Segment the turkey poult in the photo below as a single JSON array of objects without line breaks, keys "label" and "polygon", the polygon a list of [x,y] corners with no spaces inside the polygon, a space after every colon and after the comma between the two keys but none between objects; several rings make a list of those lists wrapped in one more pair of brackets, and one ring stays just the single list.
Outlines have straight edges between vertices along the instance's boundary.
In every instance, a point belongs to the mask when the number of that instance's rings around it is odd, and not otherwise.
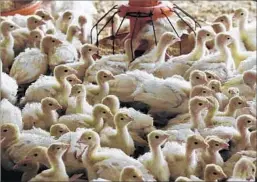
[{"label": "turkey poult", "polygon": [[106,147],[115,148],[120,149],[128,155],[133,155],[133,154],[135,150],[134,142],[128,130],[128,126],[133,120],[133,119],[130,115],[129,117],[129,112],[123,111],[119,111],[115,114],[114,119],[115,129],[114,129],[110,127],[105,127],[100,133],[101,146]]},{"label": "turkey poult", "polygon": [[62,108],[60,104],[53,98],[49,97],[47,97],[43,99],[42,98],[41,103],[27,103],[23,109],[22,110],[22,120],[24,125],[24,129],[29,130],[27,129],[32,129],[33,126],[39,128],[43,129],[48,131],[53,124],[57,123],[59,115],[57,115],[59,114],[55,111]]},{"label": "turkey poult", "polygon": [[170,32],[167,32],[162,35],[160,40],[155,48],[154,48],[148,53],[141,56],[137,58],[131,63],[130,62],[129,70],[136,70],[134,69],[144,70],[147,72],[153,72],[156,67],[159,64],[161,64],[165,62],[165,54],[168,47],[173,44],[179,41],[180,41],[180,39],[176,37],[176,35]]},{"label": "turkey poult", "polygon": [[210,40],[216,36],[213,32],[206,29],[201,29],[197,31],[196,39],[196,43],[194,49],[188,54],[170,58],[167,62],[160,64],[155,70],[153,74],[158,77],[163,78],[171,77],[172,76],[176,74],[180,75],[184,74],[186,70],[190,68],[190,64],[193,64],[194,61],[197,61],[201,59],[206,55],[206,51],[207,49],[205,45],[206,41]]},{"label": "turkey poult", "polygon": [[51,145],[55,140],[44,133],[40,130],[39,129],[27,130],[23,130],[21,133],[18,128],[16,124],[8,123],[6,124],[1,125],[1,152],[2,150],[1,158],[3,163],[2,165],[5,169],[9,170],[13,168],[14,164],[15,163],[21,161],[33,147],[39,146],[43,146],[47,147]]},{"label": "turkey poult", "polygon": [[49,77],[44,75],[40,76],[38,80],[29,86],[25,93],[25,95],[23,99],[22,97],[21,103],[23,104],[29,102],[40,102],[43,98],[48,97],[52,97],[56,99],[62,106],[62,107],[66,108],[68,103],[68,98],[70,94],[71,89],[71,85],[70,84],[67,80],[66,78],[71,75],[78,73],[73,69],[63,65],[60,65],[55,68],[54,73],[54,78],[56,79],[52,79],[52,77]]},{"label": "turkey poult", "polygon": [[68,149],[69,145],[60,143],[55,143],[48,147],[48,149],[47,152],[50,163],[50,169],[44,171],[39,174],[30,180],[31,182],[34,181],[54,181],[57,179],[61,181],[69,181],[69,176],[67,175],[64,163],[62,159],[62,157],[66,150]]},{"label": "turkey poult", "polygon": [[[5,98],[10,102],[13,104],[15,104],[17,100],[18,85],[17,84],[16,80],[11,77],[7,74],[3,72],[0,73],[2,75],[0,76],[1,82],[1,99]],[[0,67],[2,67],[2,63],[0,60]]]},{"label": "turkey poult", "polygon": [[58,123],[61,123],[66,125],[71,131],[75,131],[78,128],[94,128],[95,130],[95,131],[99,132],[103,129],[104,123],[103,118],[109,119],[110,117],[114,117],[113,116],[110,110],[107,106],[100,104],[96,104],[93,109],[92,111],[92,115],[82,114],[73,114],[61,116],[58,120]]},{"label": "turkey poult", "polygon": [[[128,126],[129,131],[134,133],[134,132],[140,135],[141,136],[147,134],[153,130],[155,130],[153,118],[149,115],[143,113],[134,109],[135,108],[120,108],[120,102],[117,96],[113,95],[108,95],[102,100],[102,104],[103,104],[109,107],[113,115],[114,115],[120,111],[123,111],[128,113],[133,119],[133,120]],[[113,126],[113,121],[107,121],[107,122],[109,126]]]},{"label": "turkey poult", "polygon": [[40,45],[41,41],[44,37],[45,36],[43,31],[38,29],[34,29],[36,30],[32,30],[30,33],[29,37],[30,47],[32,48],[36,48],[40,49]]},{"label": "turkey poult", "polygon": [[240,8],[236,10],[233,16],[233,19],[237,21],[238,21],[239,25],[239,31],[241,40],[243,41],[245,46],[247,50],[252,51],[256,51],[257,44],[256,41],[255,36],[256,38],[256,22],[251,24],[248,24],[248,19],[249,13],[247,9],[243,8]]},{"label": "turkey poult", "polygon": [[41,74],[45,74],[47,70],[48,66],[48,54],[51,49],[54,49],[60,45],[61,45],[61,41],[56,41],[49,36],[47,36],[42,39],[39,50],[38,48],[26,49],[25,52],[20,53],[15,59],[11,69],[10,74],[13,78],[15,78],[18,84],[23,84],[30,83],[38,79]]},{"label": "turkey poult", "polygon": [[88,130],[83,133],[78,143],[82,143],[88,146],[82,156],[82,159],[84,166],[87,170],[88,178],[89,180],[96,179],[99,177],[104,179],[111,180],[118,180],[122,169],[125,167],[133,165],[134,166],[141,170],[143,178],[147,181],[156,181],[153,177],[145,167],[139,162],[135,159],[130,157],[120,150],[112,148],[105,148],[100,146],[100,138],[98,134],[94,131]]},{"label": "turkey poult", "polygon": [[27,46],[27,42],[29,38],[29,35],[31,31],[36,29],[42,25],[44,25],[46,22],[40,17],[36,15],[30,15],[27,19],[27,27],[24,28],[20,28],[12,32],[12,34],[14,38],[14,50],[16,54],[18,54],[23,51]]},{"label": "turkey poult", "polygon": [[37,175],[39,169],[39,165],[38,163],[34,163],[31,161],[24,161],[16,163],[14,167],[12,168],[15,170],[23,172],[21,180],[21,182],[27,182],[31,179]]},{"label": "turkey poult", "polygon": [[218,180],[221,180],[227,178],[227,175],[225,174],[220,166],[213,164],[209,164],[205,167],[204,174],[204,178],[203,180],[199,178],[194,175],[192,175],[191,174],[190,179],[185,177],[178,177],[175,182],[181,182],[186,180],[191,181],[199,181],[218,182]]},{"label": "turkey poult", "polygon": [[[78,72],[76,75],[79,79],[83,79],[87,70],[90,66],[94,64],[94,60],[92,56],[97,53],[98,50],[100,49],[95,46],[90,44],[84,44],[81,48],[80,52],[81,56],[81,60],[77,62],[71,63],[67,63],[66,65],[74,69]],[[95,78],[94,79],[95,81]]]},{"label": "turkey poult", "polygon": [[256,166],[254,164],[251,160],[244,157],[242,157],[234,166],[232,177],[227,180],[232,182],[236,181],[255,181]]},{"label": "turkey poult", "polygon": [[22,117],[21,110],[17,107],[11,103],[6,99],[2,99],[0,102],[0,125],[8,123],[11,123],[17,125],[21,131],[23,128]]},{"label": "turkey poult", "polygon": [[199,176],[200,171],[197,170],[200,159],[197,155],[197,150],[199,149],[203,149],[208,147],[208,145],[202,136],[198,135],[199,134],[195,134],[189,137],[188,136],[186,143],[178,144],[180,143],[174,142],[169,142],[165,143],[164,147],[162,150],[167,161],[169,166],[170,174],[173,179],[175,179],[180,176],[185,176],[189,177],[190,175],[194,175]]},{"label": "turkey poult", "polygon": [[189,77],[190,73],[194,70],[201,70],[205,71],[206,70],[210,70],[214,72],[216,74],[223,80],[225,80],[231,76],[233,70],[234,71],[235,70],[235,66],[234,61],[231,55],[231,53],[228,47],[227,47],[232,41],[232,36],[227,33],[219,33],[216,37],[215,41],[216,47],[218,51],[216,53],[209,55],[206,56],[192,65],[192,67],[187,70],[184,76],[187,80]]},{"label": "turkey poult", "polygon": [[159,130],[155,130],[148,134],[148,139],[150,150],[150,152],[149,153],[145,153],[144,155],[139,157],[138,159],[154,176],[158,181],[169,181],[170,175],[169,167],[167,162],[165,158],[161,149],[161,145],[163,145],[167,139],[168,139],[169,135],[163,131]]},{"label": "turkey poult", "polygon": [[[69,26],[65,41],[59,40],[62,43],[52,49],[49,49],[48,56],[49,61],[49,65],[52,70],[57,66],[61,64],[75,62],[78,60],[78,54],[77,50],[73,44],[72,45],[73,37],[80,31],[78,26],[76,25],[73,25]],[[59,39],[55,36],[52,36],[57,38],[55,39]]]},{"label": "turkey poult", "polygon": [[0,56],[3,66],[3,70],[8,73],[11,65],[13,64],[15,54],[13,49],[14,45],[14,40],[15,40],[11,32],[18,29],[19,28],[17,25],[10,21],[2,21],[0,25],[1,33],[3,37],[3,38],[0,43]]},{"label": "turkey poult", "polygon": [[90,84],[86,85],[87,95],[87,99],[88,103],[92,105],[96,104],[101,103],[102,99],[108,95],[109,93],[109,85],[108,81],[115,79],[115,78],[111,72],[107,70],[102,70],[98,71],[96,76],[97,84],[97,85]]},{"label": "turkey poult", "polygon": [[88,115],[92,114],[92,111],[93,107],[87,102],[86,98],[87,92],[86,94],[86,89],[85,85],[81,84],[77,84],[73,85],[71,90],[70,97],[68,101],[68,106],[66,110],[66,114],[90,114]]},{"label": "turkey poult", "polygon": [[53,136],[57,139],[59,138],[66,133],[70,132],[69,128],[65,125],[60,123],[56,124],[55,124],[50,127],[50,131],[49,132],[51,136]]},{"label": "turkey poult", "polygon": [[[124,73],[128,70],[129,65],[132,60],[132,56],[130,42],[131,44],[131,39],[127,39],[124,43],[125,54],[103,55],[101,59],[97,60],[89,67],[88,68],[85,74],[85,76],[84,80],[90,82],[95,82],[96,80],[96,76],[98,71],[103,70],[109,70],[114,75],[118,75]],[[92,50],[98,50],[95,48],[91,49]]]}]

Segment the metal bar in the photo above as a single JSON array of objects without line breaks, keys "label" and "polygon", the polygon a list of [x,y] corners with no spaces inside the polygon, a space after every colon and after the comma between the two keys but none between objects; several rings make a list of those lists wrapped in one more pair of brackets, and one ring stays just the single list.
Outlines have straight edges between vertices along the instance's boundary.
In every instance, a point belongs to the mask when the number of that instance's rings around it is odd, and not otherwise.
[{"label": "metal bar", "polygon": [[187,24],[187,25],[194,33],[196,36],[196,33],[194,29],[190,26],[190,24],[185,21],[176,10],[173,10],[173,11],[183,22]]},{"label": "metal bar", "polygon": [[[174,4],[175,7],[173,8],[176,8],[180,10],[182,12],[187,16],[192,19],[195,23],[197,25],[201,28],[201,26],[195,19],[195,18],[188,13],[178,6],[179,5]],[[196,30],[196,25],[195,28]]]},{"label": "metal bar", "polygon": [[[133,46],[132,43],[133,45],[133,39],[135,31],[136,28],[134,28],[132,34],[131,35],[131,46],[130,44],[132,56],[132,61],[131,62],[135,61],[134,60]],[[135,23],[134,27],[136,26],[138,19],[138,17],[137,18],[136,16]],[[140,12],[138,12],[138,16],[139,16],[140,16]]]},{"label": "metal bar", "polygon": [[123,18],[115,34],[115,36],[117,36],[120,29],[124,21],[127,16],[127,13]]},{"label": "metal bar", "polygon": [[109,23],[111,21],[112,21],[114,16],[118,13],[120,12],[118,11],[116,12],[112,15],[112,16],[104,25],[100,30],[98,33],[99,36],[100,34]]},{"label": "metal bar", "polygon": [[151,21],[153,29],[155,41],[155,45],[157,45],[157,41],[156,34],[155,27],[153,19],[153,12],[151,11],[149,15],[151,17]]},{"label": "metal bar", "polygon": [[113,55],[115,53],[114,46],[115,42],[114,29],[114,22],[113,18],[115,17],[112,17],[112,22],[111,20],[112,26],[112,40],[113,38],[112,43],[112,47]]},{"label": "metal bar", "polygon": [[160,9],[162,13],[166,18],[172,27],[178,37],[180,37],[172,23],[168,17],[163,11],[164,10]]},{"label": "metal bar", "polygon": [[116,5],[114,6],[100,18],[91,29],[90,33],[91,39],[91,44],[93,44],[93,40],[92,36],[93,32],[93,29],[97,27],[100,22],[113,10],[118,8],[116,7],[119,5]]},{"label": "metal bar", "polygon": [[[180,37],[172,23],[168,17],[163,11],[164,10],[160,9],[162,13],[166,18],[172,27],[177,36],[180,38]],[[181,40],[180,42],[180,55],[181,53],[181,49],[182,51],[181,47],[182,49]]]}]

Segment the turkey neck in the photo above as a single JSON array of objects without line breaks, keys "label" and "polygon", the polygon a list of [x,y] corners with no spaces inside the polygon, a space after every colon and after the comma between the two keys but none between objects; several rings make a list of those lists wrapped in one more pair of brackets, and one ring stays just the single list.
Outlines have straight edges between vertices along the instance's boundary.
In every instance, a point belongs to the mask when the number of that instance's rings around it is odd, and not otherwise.
[{"label": "turkey neck", "polygon": [[86,66],[86,68],[87,68],[92,65],[94,64],[94,60],[91,54],[87,53],[86,54],[82,54],[82,58]]},{"label": "turkey neck", "polygon": [[77,96],[76,101],[76,111],[79,113],[83,113],[84,108],[86,107],[85,103],[88,102],[86,100],[86,96],[85,95],[83,96]]},{"label": "turkey neck", "polygon": [[12,32],[2,32],[3,38],[3,40],[1,42],[1,46],[6,46],[4,47],[8,48],[12,49],[14,45],[14,39],[11,33]]},{"label": "turkey neck", "polygon": [[154,146],[151,142],[150,147],[150,148],[152,155],[153,164],[157,164],[162,163],[165,161],[160,145]]},{"label": "turkey neck", "polygon": [[202,38],[198,36],[197,37],[196,44],[194,48],[190,54],[190,58],[191,57],[195,60],[191,60],[191,61],[198,60],[204,56],[205,54],[205,45],[206,41]]},{"label": "turkey neck", "polygon": [[66,174],[66,170],[65,165],[61,156],[56,156],[48,155],[50,163],[51,168],[53,168],[53,170],[58,171],[58,172]]}]

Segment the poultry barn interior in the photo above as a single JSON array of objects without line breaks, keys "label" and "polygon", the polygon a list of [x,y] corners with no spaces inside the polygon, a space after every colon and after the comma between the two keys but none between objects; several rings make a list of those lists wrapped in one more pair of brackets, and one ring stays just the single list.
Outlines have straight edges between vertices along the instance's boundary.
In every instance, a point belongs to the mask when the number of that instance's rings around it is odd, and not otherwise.
[{"label": "poultry barn interior", "polygon": [[0,2],[1,19],[0,24],[0,39],[1,77],[0,108],[1,182],[52,181],[71,181],[75,182],[88,181],[98,182],[107,181],[168,181],[172,182],[201,181],[215,182],[222,181],[256,181],[257,174],[256,95],[256,1],[170,1],[166,0],[90,1],[65,1],[8,0]]}]

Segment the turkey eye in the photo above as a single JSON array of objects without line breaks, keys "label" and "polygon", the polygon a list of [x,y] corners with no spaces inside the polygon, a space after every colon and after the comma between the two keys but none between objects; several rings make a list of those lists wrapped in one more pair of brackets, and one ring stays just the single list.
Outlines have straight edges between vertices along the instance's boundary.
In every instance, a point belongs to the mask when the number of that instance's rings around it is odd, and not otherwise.
[{"label": "turkey eye", "polygon": [[82,92],[78,91],[77,94],[78,92],[78,94]]},{"label": "turkey eye", "polygon": [[197,105],[201,106],[204,104],[200,103]]},{"label": "turkey eye", "polygon": [[194,142],[195,145],[199,144],[197,143],[199,142]]},{"label": "turkey eye", "polygon": [[255,172],[255,169],[253,167],[252,172]]},{"label": "turkey eye", "polygon": [[228,40],[230,40],[229,36],[227,39]]},{"label": "turkey eye", "polygon": [[55,40],[52,40],[53,43],[55,43]]},{"label": "turkey eye", "polygon": [[70,20],[71,18],[72,17],[67,18]]},{"label": "turkey eye", "polygon": [[59,148],[61,147],[57,147],[57,150],[61,149]]},{"label": "turkey eye", "polygon": [[34,22],[37,23],[37,21]]},{"label": "turkey eye", "polygon": [[38,36],[35,36],[35,38],[38,38]]},{"label": "turkey eye", "polygon": [[159,136],[155,136],[156,139],[159,139]]},{"label": "turkey eye", "polygon": [[28,166],[26,165],[28,164],[23,164],[24,167]]},{"label": "turkey eye", "polygon": [[14,26],[10,26],[10,28],[14,28]]},{"label": "turkey eye", "polygon": [[107,76],[104,76],[104,78],[107,78]]},{"label": "turkey eye", "polygon": [[43,14],[42,18],[44,19],[45,17]]},{"label": "turkey eye", "polygon": [[72,80],[69,80],[67,81],[72,82]]},{"label": "turkey eye", "polygon": [[7,132],[9,130],[5,129],[4,128],[3,132]]},{"label": "turkey eye", "polygon": [[213,77],[209,76],[207,77],[210,79]]},{"label": "turkey eye", "polygon": [[91,140],[91,137],[88,137],[88,140]]},{"label": "turkey eye", "polygon": [[244,15],[244,13],[241,13],[241,15]]},{"label": "turkey eye", "polygon": [[207,34],[207,36],[210,36],[210,34]]},{"label": "turkey eye", "polygon": [[124,118],[121,118],[121,120],[124,120]]},{"label": "turkey eye", "polygon": [[64,131],[61,130],[58,132],[62,133]]},{"label": "turkey eye", "polygon": [[92,51],[92,49],[89,49],[89,51]]},{"label": "turkey eye", "polygon": [[243,103],[239,102],[237,103],[240,105]]},{"label": "turkey eye", "polygon": [[247,123],[251,123],[250,119],[249,121],[248,119]]},{"label": "turkey eye", "polygon": [[201,79],[198,77],[196,77],[196,79]]},{"label": "turkey eye", "polygon": [[68,70],[64,70],[64,72],[68,72]]},{"label": "turkey eye", "polygon": [[37,157],[38,155],[39,154],[34,154],[34,157]]},{"label": "turkey eye", "polygon": [[50,103],[49,106],[52,106],[54,104]]},{"label": "turkey eye", "polygon": [[212,89],[215,89],[215,87],[212,87]]},{"label": "turkey eye", "polygon": [[215,144],[215,146],[219,146],[219,144]]},{"label": "turkey eye", "polygon": [[206,93],[205,89],[203,92],[204,93]]},{"label": "turkey eye", "polygon": [[222,22],[225,20],[221,19],[221,23]]},{"label": "turkey eye", "polygon": [[213,172],[213,175],[217,175],[217,173],[215,172]]},{"label": "turkey eye", "polygon": [[134,178],[138,177],[134,175],[133,178]]}]

